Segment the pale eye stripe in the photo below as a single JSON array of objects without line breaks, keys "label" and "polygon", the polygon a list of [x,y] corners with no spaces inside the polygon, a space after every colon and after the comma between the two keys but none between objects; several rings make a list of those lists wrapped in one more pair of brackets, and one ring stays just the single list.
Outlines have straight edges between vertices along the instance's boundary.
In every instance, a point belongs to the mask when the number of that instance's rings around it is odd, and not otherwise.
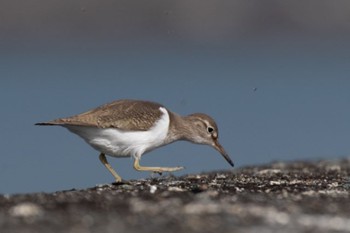
[{"label": "pale eye stripe", "polygon": [[202,120],[202,122],[206,128],[209,127],[210,127],[214,129],[214,126],[213,128],[207,120]]}]

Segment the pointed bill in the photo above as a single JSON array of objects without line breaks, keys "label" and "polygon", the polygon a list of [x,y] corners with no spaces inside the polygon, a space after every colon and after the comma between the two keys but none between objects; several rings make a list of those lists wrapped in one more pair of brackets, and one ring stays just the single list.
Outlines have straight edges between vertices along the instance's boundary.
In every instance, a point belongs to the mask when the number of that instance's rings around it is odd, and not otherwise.
[{"label": "pointed bill", "polygon": [[229,156],[226,152],[225,150],[218,141],[219,140],[215,140],[214,143],[214,148],[221,153],[221,154],[229,164],[233,167],[234,167],[234,163],[233,162]]}]

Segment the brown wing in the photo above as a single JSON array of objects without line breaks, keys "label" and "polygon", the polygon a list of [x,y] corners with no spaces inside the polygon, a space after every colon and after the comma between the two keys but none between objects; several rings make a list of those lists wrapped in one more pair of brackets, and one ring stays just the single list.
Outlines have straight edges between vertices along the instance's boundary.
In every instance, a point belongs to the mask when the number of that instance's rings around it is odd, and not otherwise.
[{"label": "brown wing", "polygon": [[102,128],[116,128],[124,130],[139,131],[139,130],[143,131],[147,130],[152,127],[157,120],[161,117],[162,113],[159,108],[164,106],[157,103],[147,101],[131,100],[119,100],[98,107],[87,112],[70,117],[57,119],[49,122],[39,123],[37,125],[73,125],[90,126]]}]

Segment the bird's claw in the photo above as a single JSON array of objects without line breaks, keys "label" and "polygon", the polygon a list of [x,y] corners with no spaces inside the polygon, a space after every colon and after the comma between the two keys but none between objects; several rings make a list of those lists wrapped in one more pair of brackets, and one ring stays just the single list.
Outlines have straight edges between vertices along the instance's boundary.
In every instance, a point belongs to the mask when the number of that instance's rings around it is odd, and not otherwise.
[{"label": "bird's claw", "polygon": [[164,172],[158,171],[152,171],[152,174],[157,174],[161,176],[163,173]]}]

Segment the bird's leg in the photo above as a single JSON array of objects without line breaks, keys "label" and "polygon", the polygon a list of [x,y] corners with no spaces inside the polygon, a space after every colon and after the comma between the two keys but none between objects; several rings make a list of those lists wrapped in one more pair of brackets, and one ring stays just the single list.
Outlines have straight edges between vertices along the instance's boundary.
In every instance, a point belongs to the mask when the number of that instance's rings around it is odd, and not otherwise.
[{"label": "bird's leg", "polygon": [[121,178],[111,166],[108,162],[104,153],[101,153],[99,156],[99,158],[102,163],[109,171],[114,177],[116,179],[116,183],[120,183],[122,180]]},{"label": "bird's leg", "polygon": [[150,171],[161,174],[163,172],[171,172],[181,170],[185,168],[183,167],[145,167],[140,165],[139,163],[140,159],[136,158],[134,162],[134,168],[139,171]]}]

